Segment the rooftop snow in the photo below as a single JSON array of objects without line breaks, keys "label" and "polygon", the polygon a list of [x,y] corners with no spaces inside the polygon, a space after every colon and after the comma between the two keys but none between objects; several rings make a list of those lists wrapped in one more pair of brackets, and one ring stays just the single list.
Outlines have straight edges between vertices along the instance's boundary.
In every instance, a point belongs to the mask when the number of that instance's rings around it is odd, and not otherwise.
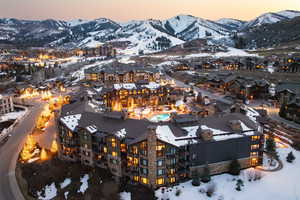
[{"label": "rooftop snow", "polygon": [[240,120],[242,131],[248,131],[250,132],[244,132],[243,134],[247,135],[248,136],[255,135],[255,131],[250,131],[248,130],[253,130],[251,129],[247,126],[241,121]]},{"label": "rooftop snow", "polygon": [[81,118],[81,114],[77,114],[75,115],[71,115],[63,117],[60,120],[72,131],[76,130],[75,129],[78,125],[78,123]]},{"label": "rooftop snow", "polygon": [[148,82],[150,83],[146,85],[142,85],[145,87],[149,89],[156,89],[160,87],[160,84],[153,82]]},{"label": "rooftop snow", "polygon": [[[207,130],[211,130],[213,134],[213,139],[217,141],[225,140],[235,138],[243,137],[243,135],[241,134],[226,134],[227,132],[220,130],[211,128],[206,126],[207,125],[203,125],[202,124],[201,129]],[[223,134],[225,135],[220,135]]]},{"label": "rooftop snow", "polygon": [[125,89],[131,90],[132,89],[136,89],[136,85],[133,83],[125,83],[123,84],[114,84],[114,89],[119,90],[124,88]]},{"label": "rooftop snow", "polygon": [[124,129],[122,129],[116,132],[116,136],[120,137],[121,138],[125,137],[126,135],[126,130]]},{"label": "rooftop snow", "polygon": [[95,133],[97,131],[97,127],[93,125],[86,127],[86,129],[91,133]]},{"label": "rooftop snow", "polygon": [[178,139],[187,138],[191,138],[196,137],[196,133],[199,127],[200,126],[187,127],[183,128],[188,132],[188,135],[187,136],[179,137],[174,136],[173,132],[171,130],[168,125],[162,125],[164,126],[159,126],[157,127],[156,132],[157,138],[163,141],[178,147],[179,146],[183,146],[187,144],[190,140],[176,140]]}]

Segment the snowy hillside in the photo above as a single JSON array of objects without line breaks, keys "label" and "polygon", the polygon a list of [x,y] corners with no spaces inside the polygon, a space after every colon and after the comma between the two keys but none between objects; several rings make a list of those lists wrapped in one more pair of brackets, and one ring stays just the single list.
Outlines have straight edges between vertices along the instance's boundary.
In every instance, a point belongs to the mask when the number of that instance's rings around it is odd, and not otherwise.
[{"label": "snowy hillside", "polygon": [[[127,41],[131,42],[131,44],[128,49],[127,49],[121,53],[128,54],[138,54],[139,51],[142,50],[146,53],[153,52],[159,50],[157,46],[157,41],[155,40],[159,37],[164,37],[169,39],[171,43],[171,46],[177,45],[183,43],[183,41],[166,33],[164,30],[159,30],[154,27],[161,27],[161,23],[160,21],[152,20],[148,20],[146,21],[131,21],[127,23],[122,24],[122,27],[113,34],[113,38],[114,37],[119,39],[115,39],[112,41]],[[122,35],[126,35],[124,36],[122,38]]]},{"label": "snowy hillside", "polygon": [[207,37],[207,36],[218,37],[223,36],[229,34],[230,30],[223,26],[217,23],[212,21],[199,18],[189,15],[179,15],[177,16],[169,19],[163,22],[164,26],[164,28],[173,34],[180,38],[184,40],[190,40]]},{"label": "snowy hillside", "polygon": [[[243,29],[260,26],[264,24],[271,24],[279,22],[283,20],[287,20],[293,18],[297,16],[297,13],[293,13],[289,11],[281,11],[283,12],[275,13],[267,13],[260,16],[246,23],[242,26]],[[299,14],[300,12],[298,12],[299,16],[300,14]]]},{"label": "snowy hillside", "polygon": [[88,20],[76,19],[68,21],[56,20],[35,20],[0,19],[0,43],[7,43],[15,45],[33,46],[37,47],[48,46],[73,48],[80,47],[94,47],[106,42],[115,41],[128,41],[131,43],[127,52],[138,52],[140,49],[146,52],[159,51],[162,43],[166,47],[169,42],[171,46],[182,43],[184,41],[188,41],[196,39],[209,37],[213,40],[228,46],[230,42],[230,36],[232,32],[238,32],[245,33],[247,28],[256,27],[265,24],[270,24],[285,20],[291,19],[300,15],[299,11],[286,10],[276,13],[266,13],[248,22],[232,19],[222,19],[215,21],[208,20],[188,15],[179,15],[166,20],[153,20],[131,21],[124,23],[119,23],[106,18],[101,18],[93,20]]},{"label": "snowy hillside", "polygon": [[276,14],[278,14],[286,17],[290,19],[300,16],[300,11],[288,10],[284,10],[286,11],[281,11]]},{"label": "snowy hillside", "polygon": [[216,21],[216,22],[223,25],[228,29],[233,30],[238,30],[247,22],[235,19],[227,18],[223,18]]},{"label": "snowy hillside", "polygon": [[67,23],[69,27],[73,27],[79,25],[89,22],[89,20],[75,19],[73,20],[67,21]]}]

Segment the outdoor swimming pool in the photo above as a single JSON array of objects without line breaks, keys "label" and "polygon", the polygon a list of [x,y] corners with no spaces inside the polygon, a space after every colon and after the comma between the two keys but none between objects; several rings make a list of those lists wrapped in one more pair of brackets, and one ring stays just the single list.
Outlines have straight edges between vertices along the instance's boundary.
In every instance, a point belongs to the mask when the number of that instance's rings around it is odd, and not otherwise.
[{"label": "outdoor swimming pool", "polygon": [[169,121],[170,119],[170,114],[166,113],[164,114],[160,114],[152,116],[149,120],[153,122]]}]

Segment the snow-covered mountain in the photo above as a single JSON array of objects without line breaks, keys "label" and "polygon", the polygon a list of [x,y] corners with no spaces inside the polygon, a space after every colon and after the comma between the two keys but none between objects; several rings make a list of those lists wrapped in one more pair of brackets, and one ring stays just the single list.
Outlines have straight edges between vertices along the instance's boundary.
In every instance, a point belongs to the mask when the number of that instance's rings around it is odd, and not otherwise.
[{"label": "snow-covered mountain", "polygon": [[271,24],[276,23],[281,21],[291,19],[300,16],[300,11],[284,10],[286,11],[282,11],[275,13],[267,13],[263,14],[256,18],[246,23],[242,26],[242,29],[250,28],[260,26],[266,24]]},{"label": "snow-covered mountain", "polygon": [[222,19],[215,21],[208,20],[189,15],[179,15],[166,20],[152,20],[130,21],[126,23],[118,23],[109,19],[103,18],[92,20],[77,19],[68,21],[54,20],[36,20],[0,19],[0,43],[12,44],[20,46],[53,46],[74,48],[75,47],[93,47],[106,42],[113,41],[125,41],[130,42],[129,49],[134,52],[142,50],[146,52],[159,50],[169,45],[173,46],[183,42],[206,37],[221,41],[228,41],[232,32],[242,32],[250,28],[260,26],[264,24],[270,24],[291,19],[300,15],[300,11],[287,10],[276,13],[266,13],[250,21],[246,22],[234,19]]},{"label": "snow-covered mountain", "polygon": [[177,45],[183,43],[183,41],[171,35],[165,30],[162,27],[162,22],[158,20],[146,20],[144,21],[132,21],[125,23],[121,24],[121,27],[114,33],[107,36],[113,38],[112,41],[129,41],[131,44],[126,51],[130,51],[133,53],[138,53],[139,50],[143,50],[145,52],[150,52],[160,50],[162,49],[159,47],[157,39],[162,37],[167,38],[170,42],[170,46]]},{"label": "snow-covered mountain", "polygon": [[231,30],[238,30],[247,22],[235,19],[227,18],[223,18],[216,21],[216,22],[223,25],[224,26],[228,29]]},{"label": "snow-covered mountain", "polygon": [[189,15],[179,15],[174,17],[164,21],[163,20],[164,28],[172,34],[173,34],[177,37],[182,39],[183,40],[190,40],[207,37],[208,36],[217,37],[224,36],[230,33],[230,30],[223,26],[217,23],[212,21],[199,18]]},{"label": "snow-covered mountain", "polygon": [[277,14],[281,15],[290,19],[300,16],[300,11],[290,10],[283,10],[285,11],[281,11],[277,13]]}]

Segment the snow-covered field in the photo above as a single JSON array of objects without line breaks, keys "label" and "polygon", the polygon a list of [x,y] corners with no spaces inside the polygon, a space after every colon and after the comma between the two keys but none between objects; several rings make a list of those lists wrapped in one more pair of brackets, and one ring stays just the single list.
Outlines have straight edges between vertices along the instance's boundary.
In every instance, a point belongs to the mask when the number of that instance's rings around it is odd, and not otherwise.
[{"label": "snow-covered field", "polygon": [[234,57],[232,56],[241,57],[258,57],[258,55],[256,54],[251,54],[246,52],[246,51],[238,49],[232,48],[228,48],[229,51],[227,52],[219,52],[214,54],[210,53],[205,53],[191,54],[184,57],[185,59],[187,58],[204,57],[212,57],[216,58],[227,57]]},{"label": "snow-covered field", "polygon": [[[58,191],[55,185],[55,183],[51,183],[53,184],[47,185],[43,188],[44,193],[41,191],[38,192],[38,199],[41,200],[48,200],[52,199],[57,196],[57,193]],[[84,176],[80,178],[81,185],[77,192],[80,193],[84,193],[88,188],[88,184],[89,176],[90,175],[86,174]],[[60,182],[60,189],[63,189],[72,183],[70,178],[66,178],[61,184]],[[69,193],[68,191],[64,193],[65,197],[65,199],[68,199],[68,195]]]},{"label": "snow-covered field", "polygon": [[120,63],[128,64],[135,63],[135,61],[130,59],[132,58],[129,56],[124,56],[122,57],[118,60]]},{"label": "snow-covered field", "polygon": [[[162,193],[162,189],[157,190],[155,193],[159,200],[165,199],[176,200],[188,200],[199,199],[204,200],[208,199],[213,200],[281,200],[295,200],[300,199],[299,181],[300,179],[300,152],[296,151],[289,147],[278,149],[280,157],[283,162],[284,166],[282,170],[275,172],[260,172],[262,176],[261,180],[252,181],[248,181],[249,174],[258,170],[252,169],[243,170],[238,178],[227,174],[213,176],[211,182],[206,184],[202,183],[199,187],[192,186],[191,181],[186,182],[172,188],[166,188],[164,193]],[[201,193],[200,190],[205,191],[211,184],[215,185],[215,191],[212,197],[207,197],[206,193]],[[286,162],[286,156],[291,150],[297,159],[292,163]],[[244,183],[241,191],[237,191],[236,188],[237,179],[242,179]],[[179,196],[174,195],[178,189],[182,191]]]},{"label": "snow-covered field", "polygon": [[20,111],[18,112],[13,112],[5,114],[1,116],[0,117],[0,122],[11,120],[13,120],[23,116],[26,112],[24,111]]}]

